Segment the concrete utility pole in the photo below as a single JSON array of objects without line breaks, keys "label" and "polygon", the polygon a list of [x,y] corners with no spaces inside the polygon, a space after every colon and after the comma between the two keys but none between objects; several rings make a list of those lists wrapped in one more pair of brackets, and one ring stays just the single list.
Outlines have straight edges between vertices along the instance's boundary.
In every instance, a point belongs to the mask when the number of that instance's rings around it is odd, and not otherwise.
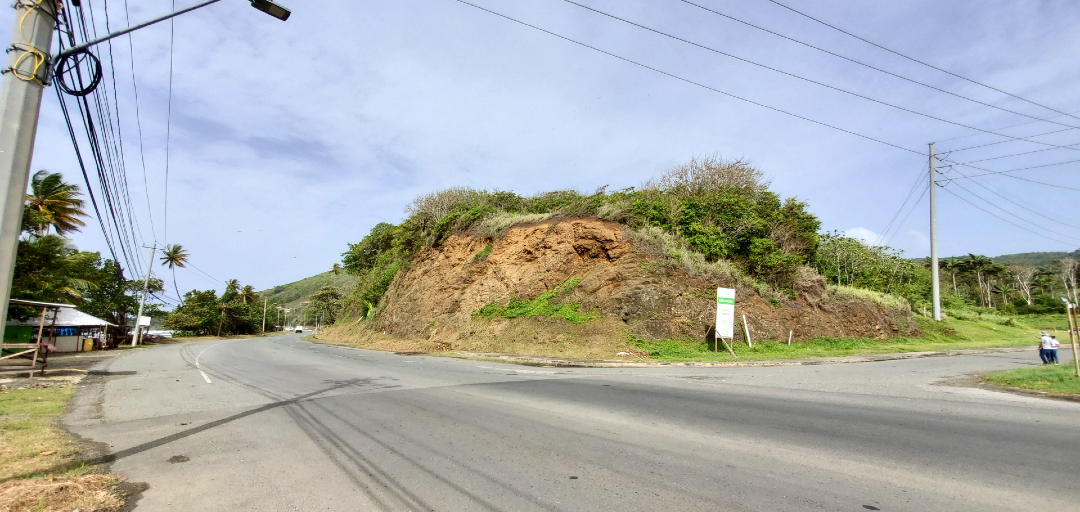
[{"label": "concrete utility pole", "polygon": [[[0,197],[0,309],[6,319],[22,220],[22,215],[42,96],[42,90],[49,81],[54,63],[62,57],[73,55],[108,40],[217,2],[221,0],[205,0],[198,4],[127,28],[62,51],[54,57],[50,57],[53,33],[61,7],[61,2],[52,0],[14,0],[16,13],[11,45],[7,49],[7,66],[2,70],[3,79],[0,85],[0,186],[5,187],[4,192]],[[283,21],[287,20],[292,12],[270,0],[249,0],[253,7]],[[4,322],[0,322],[0,340],[3,336]]]},{"label": "concrete utility pole", "polygon": [[[37,2],[15,1],[15,21],[0,90],[0,185],[5,188],[0,200],[0,299],[0,305],[5,319],[8,308],[30,168],[43,89],[48,80],[51,67],[49,56],[58,8],[56,2],[48,0]],[[5,322],[0,322],[0,339],[2,339]]]},{"label": "concrete utility pole", "polygon": [[262,327],[261,331],[264,335],[265,333],[266,314],[267,306],[267,298],[264,297],[264,307],[263,312]]},{"label": "concrete utility pole", "polygon": [[936,171],[934,147],[934,143],[929,143],[929,176],[930,230],[931,252],[932,302],[932,316],[935,321],[941,321],[940,289],[939,266],[937,248],[936,225]]},{"label": "concrete utility pole", "polygon": [[152,248],[151,254],[149,259],[145,278],[143,291],[140,299],[138,312],[135,323],[136,333],[132,340],[131,346],[137,346],[141,340],[141,331],[140,322],[144,308],[146,297],[148,293],[148,284],[152,269],[153,260],[156,250],[156,243]]}]

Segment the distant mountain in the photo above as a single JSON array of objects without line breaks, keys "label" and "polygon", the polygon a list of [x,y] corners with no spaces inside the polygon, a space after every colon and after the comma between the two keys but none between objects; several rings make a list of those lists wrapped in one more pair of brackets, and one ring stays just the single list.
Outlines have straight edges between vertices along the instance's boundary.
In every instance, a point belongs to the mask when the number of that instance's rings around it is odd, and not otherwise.
[{"label": "distant mountain", "polygon": [[319,291],[323,286],[332,285],[336,287],[345,295],[352,291],[353,286],[358,279],[354,276],[346,274],[335,275],[329,272],[325,272],[294,282],[276,286],[271,289],[258,292],[272,302],[283,304],[289,307],[297,307],[300,302],[308,300],[310,296]]},{"label": "distant mountain", "polygon": [[1080,260],[1080,249],[1072,252],[1041,252],[1021,253],[1004,255],[993,257],[994,262],[1002,264],[1027,263],[1036,266],[1044,266],[1056,260],[1067,258],[1072,258]]}]

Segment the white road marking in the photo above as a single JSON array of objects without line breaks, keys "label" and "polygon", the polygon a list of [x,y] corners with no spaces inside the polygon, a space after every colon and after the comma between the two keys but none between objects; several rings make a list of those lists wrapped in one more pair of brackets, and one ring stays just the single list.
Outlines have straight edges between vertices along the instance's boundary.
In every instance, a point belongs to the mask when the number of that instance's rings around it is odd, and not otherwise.
[{"label": "white road marking", "polygon": [[203,370],[200,365],[200,361],[201,355],[211,348],[221,343],[223,343],[219,342],[207,347],[200,352],[197,356],[195,361],[195,365],[198,370],[204,379],[209,385],[213,383],[206,373]]}]

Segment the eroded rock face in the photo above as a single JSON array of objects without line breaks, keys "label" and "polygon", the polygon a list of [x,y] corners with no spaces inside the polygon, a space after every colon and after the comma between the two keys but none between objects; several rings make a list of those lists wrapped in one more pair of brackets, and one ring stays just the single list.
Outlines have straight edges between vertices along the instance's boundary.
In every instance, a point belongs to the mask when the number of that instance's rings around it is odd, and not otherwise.
[{"label": "eroded rock face", "polygon": [[[416,259],[407,273],[398,275],[383,301],[385,306],[374,327],[402,337],[441,337],[467,327],[475,311],[492,302],[505,304],[512,298],[531,299],[575,278],[580,280],[567,300],[582,303],[582,308],[619,319],[632,333],[650,338],[705,338],[711,335],[715,313],[715,288],[733,283],[714,283],[696,279],[678,270],[666,269],[635,253],[623,225],[596,219],[552,219],[540,223],[516,225],[500,238],[474,238],[456,235]],[[820,336],[853,336],[883,338],[912,333],[917,329],[910,314],[897,314],[871,303],[838,303],[821,301],[824,283],[809,276],[797,287],[800,297],[775,307],[756,294],[736,297],[737,325],[741,328],[741,315],[746,314],[752,339],[786,340],[790,329],[799,340]],[[490,242],[492,251],[483,260],[475,257]],[[735,339],[745,338],[740,331]]]}]

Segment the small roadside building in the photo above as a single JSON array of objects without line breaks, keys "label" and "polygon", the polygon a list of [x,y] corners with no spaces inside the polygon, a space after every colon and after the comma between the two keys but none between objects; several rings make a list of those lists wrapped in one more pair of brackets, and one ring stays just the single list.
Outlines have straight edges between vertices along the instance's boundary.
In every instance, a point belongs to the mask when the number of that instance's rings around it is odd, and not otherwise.
[{"label": "small roadside building", "polygon": [[105,343],[108,330],[117,327],[113,324],[77,310],[73,307],[62,307],[51,310],[45,317],[42,325],[38,318],[33,318],[23,322],[9,321],[5,329],[5,342],[33,343],[40,326],[42,331],[41,342],[51,345],[56,352],[75,352],[100,348]]}]

